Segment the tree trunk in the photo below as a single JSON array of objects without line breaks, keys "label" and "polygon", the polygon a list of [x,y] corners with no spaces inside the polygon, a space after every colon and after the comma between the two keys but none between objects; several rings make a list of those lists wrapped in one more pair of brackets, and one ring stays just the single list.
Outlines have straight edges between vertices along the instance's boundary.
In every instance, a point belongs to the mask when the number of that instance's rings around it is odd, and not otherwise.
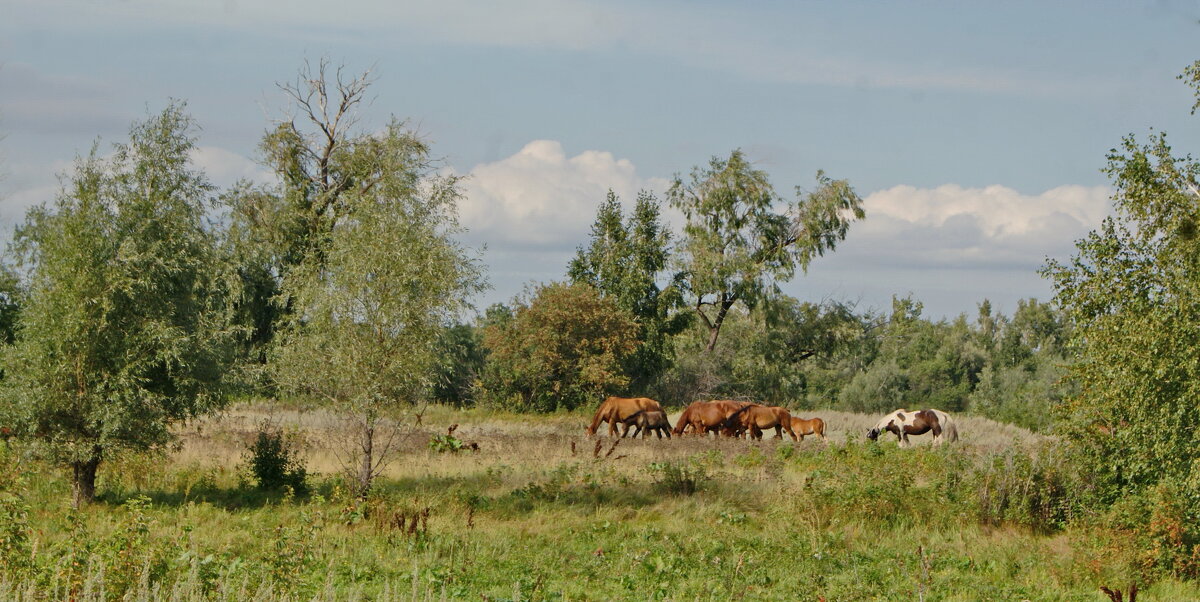
[{"label": "tree trunk", "polygon": [[362,458],[358,476],[358,483],[359,487],[358,496],[361,500],[366,500],[373,478],[373,447],[374,421],[368,417],[363,423],[363,428],[361,444]]},{"label": "tree trunk", "polygon": [[723,322],[727,315],[735,300],[723,300],[720,305],[716,317],[710,322],[706,316],[704,316],[710,332],[709,341],[705,350],[711,353],[715,348]]},{"label": "tree trunk", "polygon": [[82,506],[93,502],[95,497],[95,484],[97,472],[101,461],[101,448],[95,446],[92,456],[88,460],[73,462],[72,467],[73,472],[72,507],[77,510]]},{"label": "tree trunk", "polygon": [[709,328],[709,341],[706,347],[706,352],[712,352],[715,348],[718,338],[721,326],[719,322]]}]

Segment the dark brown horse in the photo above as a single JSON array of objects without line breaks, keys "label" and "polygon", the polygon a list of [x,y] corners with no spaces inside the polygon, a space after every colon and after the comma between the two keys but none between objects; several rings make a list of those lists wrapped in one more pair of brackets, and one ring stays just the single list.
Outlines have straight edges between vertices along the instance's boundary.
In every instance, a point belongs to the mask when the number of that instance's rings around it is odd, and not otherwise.
[{"label": "dark brown horse", "polygon": [[654,410],[649,411],[642,411],[636,414],[632,419],[632,424],[637,428],[633,434],[635,438],[640,435],[645,439],[649,434],[652,430],[660,440],[664,435],[668,438],[672,437],[671,431],[672,427],[665,412]]},{"label": "dark brown horse", "polygon": [[725,426],[728,419],[738,411],[750,405],[748,402],[742,402],[727,400],[719,400],[707,402],[697,401],[688,406],[678,420],[673,431],[674,435],[681,435],[689,431],[695,434],[704,435],[712,432],[719,433]]},{"label": "dark brown horse", "polygon": [[749,404],[748,406],[730,416],[726,422],[726,426],[733,430],[736,437],[748,431],[751,439],[761,440],[764,430],[773,429],[777,432],[775,438],[782,439],[782,432],[786,430],[793,440],[798,440],[791,424],[791,416],[786,409],[776,406],[765,406],[757,404]]}]

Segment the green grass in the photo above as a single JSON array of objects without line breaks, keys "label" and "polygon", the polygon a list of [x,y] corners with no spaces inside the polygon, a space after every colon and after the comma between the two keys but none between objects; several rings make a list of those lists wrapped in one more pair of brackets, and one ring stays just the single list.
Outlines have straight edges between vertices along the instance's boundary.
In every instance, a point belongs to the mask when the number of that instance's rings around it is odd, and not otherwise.
[{"label": "green grass", "polygon": [[[381,599],[592,600],[631,599],[711,600],[746,599],[811,600],[1104,600],[1097,587],[1140,583],[1142,600],[1200,599],[1196,585],[1145,574],[1135,563],[1139,550],[1066,519],[1056,508],[1073,501],[1054,489],[1070,472],[1030,453],[1036,437],[1014,437],[1010,449],[965,429],[962,444],[941,449],[863,443],[854,428],[869,417],[844,416],[831,444],[684,439],[605,442],[598,455],[581,430],[587,419],[577,413],[538,418],[432,408],[402,446],[365,508],[355,505],[341,484],[329,447],[337,440],[336,425],[318,414],[255,405],[183,431],[183,448],[166,459],[129,456],[101,466],[100,501],[76,514],[68,510],[69,486],[62,473],[6,450],[0,485],[0,599],[206,599]],[[307,438],[309,465],[320,467],[308,498],[254,490],[236,464],[256,422],[268,414]],[[427,442],[451,423],[461,424],[454,436],[480,444],[481,452],[434,453]]]}]

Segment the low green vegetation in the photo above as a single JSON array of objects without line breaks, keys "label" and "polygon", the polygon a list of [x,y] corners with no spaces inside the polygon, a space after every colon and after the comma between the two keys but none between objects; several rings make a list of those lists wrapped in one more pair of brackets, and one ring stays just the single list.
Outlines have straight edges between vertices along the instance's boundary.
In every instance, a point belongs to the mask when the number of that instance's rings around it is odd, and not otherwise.
[{"label": "low green vegetation", "polygon": [[[73,512],[65,502],[70,484],[16,447],[4,448],[0,489],[0,597],[7,599],[141,599],[174,596],[190,599],[465,599],[515,600],[716,599],[1015,599],[1060,600],[1091,599],[1100,585],[1123,588],[1137,580],[1146,599],[1200,596],[1200,589],[1177,580],[1190,576],[1195,562],[1175,538],[1192,534],[1179,505],[1164,490],[1098,514],[1089,510],[1089,480],[1063,463],[1053,442],[1032,436],[998,447],[1001,438],[968,431],[958,447],[905,449],[859,439],[856,428],[871,417],[834,416],[849,428],[832,434],[832,443],[708,440],[691,437],[662,440],[592,440],[579,435],[582,415],[531,420],[472,413],[454,434],[479,442],[480,453],[444,454],[431,448],[441,429],[416,430],[364,502],[338,474],[310,474],[311,494],[256,486],[251,462],[188,461],[190,457],[220,458],[237,453],[236,445],[258,446],[254,430],[237,417],[250,406],[184,435],[185,449],[171,459],[123,455],[101,479],[98,503]],[[331,434],[297,424],[311,441]],[[431,420],[464,415],[435,407]],[[307,457],[317,465],[326,451],[314,447]]]}]

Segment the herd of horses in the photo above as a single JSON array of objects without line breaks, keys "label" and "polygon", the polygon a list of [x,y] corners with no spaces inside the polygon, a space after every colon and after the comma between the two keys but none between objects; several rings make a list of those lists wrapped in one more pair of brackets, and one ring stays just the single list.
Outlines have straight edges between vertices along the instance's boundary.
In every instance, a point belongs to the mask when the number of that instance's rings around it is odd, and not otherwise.
[{"label": "herd of horses", "polygon": [[[797,442],[810,434],[825,440],[825,422],[819,418],[806,419],[791,415],[785,408],[743,401],[723,400],[694,402],[687,406],[673,428],[666,413],[658,402],[649,398],[608,397],[600,405],[585,432],[594,436],[602,423],[607,423],[609,436],[617,435],[619,426],[621,438],[627,437],[632,428],[634,437],[648,437],[652,432],[659,438],[690,434],[706,436],[711,433],[717,436],[761,440],[765,431],[774,430],[776,439],[782,439],[785,431]],[[895,435],[901,447],[909,445],[909,435],[932,434],[934,445],[958,439],[957,426],[947,413],[933,409],[914,411],[899,409],[883,417],[865,436],[874,442],[885,431]]]}]

